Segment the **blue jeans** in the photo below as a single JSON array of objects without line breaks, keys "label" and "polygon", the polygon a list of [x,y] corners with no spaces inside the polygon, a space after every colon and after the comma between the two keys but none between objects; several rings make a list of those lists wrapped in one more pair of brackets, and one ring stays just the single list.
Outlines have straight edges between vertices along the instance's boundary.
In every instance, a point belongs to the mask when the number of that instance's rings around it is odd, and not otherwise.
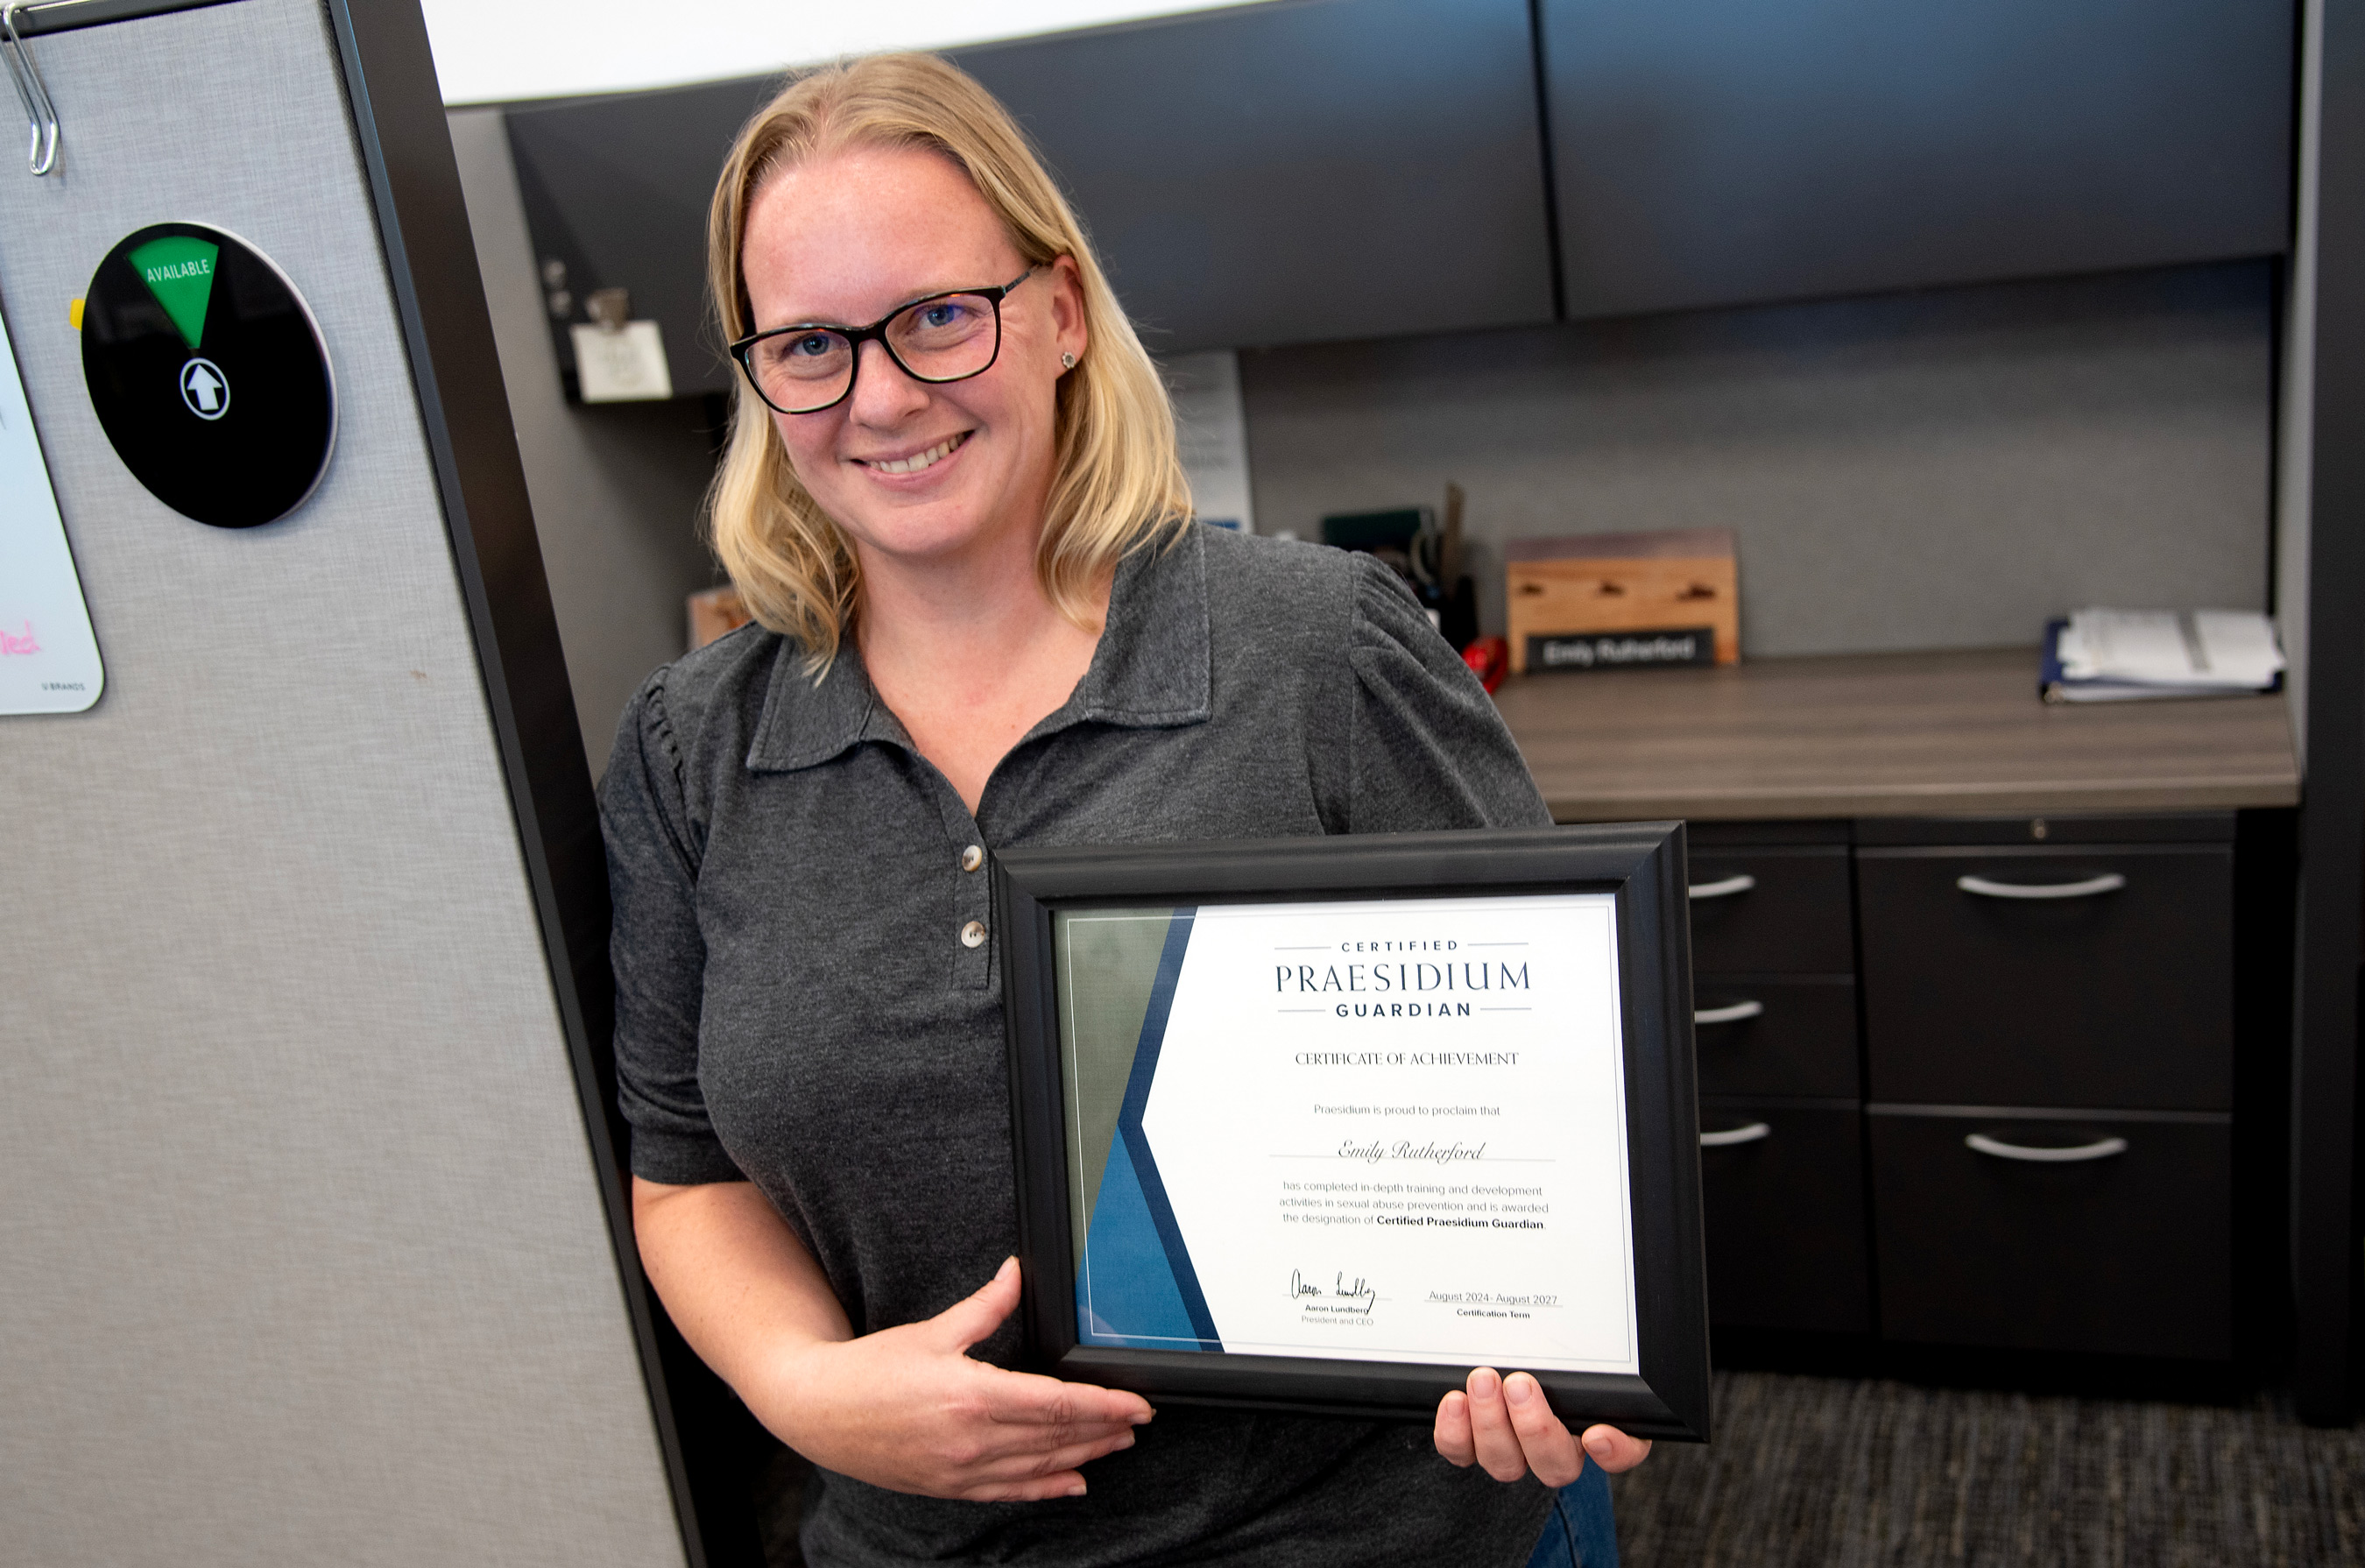
[{"label": "blue jeans", "polygon": [[1528,1568],[1617,1568],[1619,1560],[1611,1498],[1607,1474],[1587,1457],[1579,1478],[1556,1493],[1554,1509],[1529,1562]]}]

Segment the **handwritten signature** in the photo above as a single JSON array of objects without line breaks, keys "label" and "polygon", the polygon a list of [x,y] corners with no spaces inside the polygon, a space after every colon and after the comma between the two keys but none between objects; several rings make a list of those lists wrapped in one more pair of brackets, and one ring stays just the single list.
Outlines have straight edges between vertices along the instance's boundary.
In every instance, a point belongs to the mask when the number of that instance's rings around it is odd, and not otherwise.
[{"label": "handwritten signature", "polygon": [[1341,1271],[1334,1275],[1334,1285],[1328,1290],[1305,1279],[1301,1271],[1293,1270],[1289,1294],[1294,1300],[1310,1297],[1329,1297],[1341,1299],[1360,1305],[1336,1309],[1365,1315],[1370,1315],[1376,1299],[1375,1289],[1361,1275],[1350,1284]]}]

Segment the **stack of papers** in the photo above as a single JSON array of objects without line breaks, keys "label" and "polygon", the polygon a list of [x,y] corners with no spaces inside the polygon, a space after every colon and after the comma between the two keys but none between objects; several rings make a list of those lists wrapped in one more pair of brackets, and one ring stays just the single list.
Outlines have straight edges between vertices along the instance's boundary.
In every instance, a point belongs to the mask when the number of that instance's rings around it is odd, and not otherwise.
[{"label": "stack of papers", "polygon": [[2221,610],[2132,610],[2092,608],[2048,624],[2040,692],[2049,703],[2245,694],[2275,689],[2285,664],[2268,617],[2257,612]]}]

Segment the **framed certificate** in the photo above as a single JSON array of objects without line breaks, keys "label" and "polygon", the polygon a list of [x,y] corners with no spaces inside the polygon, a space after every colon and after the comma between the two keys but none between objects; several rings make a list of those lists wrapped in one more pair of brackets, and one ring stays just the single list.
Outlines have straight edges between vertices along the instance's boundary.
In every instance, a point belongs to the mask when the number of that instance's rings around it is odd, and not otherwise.
[{"label": "framed certificate", "polygon": [[1569,1425],[1607,1419],[1637,1435],[1706,1440],[1709,1387],[1682,827],[1676,823],[1170,846],[1012,850],[996,858],[1029,1358],[1038,1370],[1171,1400],[1427,1418],[1474,1365],[1531,1372]]}]

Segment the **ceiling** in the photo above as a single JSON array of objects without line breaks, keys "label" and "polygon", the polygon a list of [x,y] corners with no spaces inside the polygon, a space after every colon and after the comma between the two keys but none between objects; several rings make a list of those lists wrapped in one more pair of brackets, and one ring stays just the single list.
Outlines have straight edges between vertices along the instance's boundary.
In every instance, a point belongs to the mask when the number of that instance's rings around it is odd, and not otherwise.
[{"label": "ceiling", "polygon": [[661,7],[623,0],[422,0],[445,103],[480,103],[627,90],[762,73],[778,68],[891,48],[936,48],[1216,7],[1227,0],[672,0]]}]

